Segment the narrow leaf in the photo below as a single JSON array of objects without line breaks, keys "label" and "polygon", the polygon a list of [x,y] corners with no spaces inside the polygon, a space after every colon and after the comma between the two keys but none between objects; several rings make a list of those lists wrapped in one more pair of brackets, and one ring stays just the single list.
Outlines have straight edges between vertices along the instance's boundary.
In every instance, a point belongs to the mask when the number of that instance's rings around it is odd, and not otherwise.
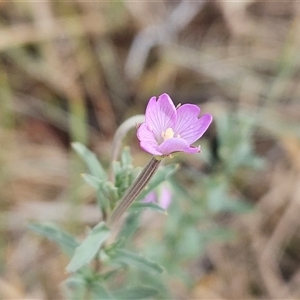
[{"label": "narrow leaf", "polygon": [[129,244],[131,239],[130,239],[137,230],[140,224],[139,221],[140,212],[136,212],[138,213],[132,213],[128,215],[118,235],[118,236],[117,240],[122,242],[123,245],[129,242]]},{"label": "narrow leaf", "polygon": [[79,276],[79,274],[73,274],[75,275],[71,276],[68,278],[62,283],[62,287],[65,295],[66,295],[66,299],[73,300],[80,299],[84,299],[84,296],[86,292],[86,282],[82,276]]},{"label": "narrow leaf", "polygon": [[159,204],[155,203],[150,203],[134,202],[129,209],[129,211],[133,212],[148,209],[158,212],[162,213],[166,213],[166,209],[165,211]]},{"label": "narrow leaf", "polygon": [[73,254],[75,249],[78,245],[79,244],[73,236],[66,232],[58,226],[55,224],[48,222],[50,223],[43,223],[39,224],[37,223],[33,223],[28,225],[29,229],[47,238],[56,242],[63,249],[66,254],[71,255]]},{"label": "narrow leaf", "polygon": [[90,288],[92,293],[92,299],[103,299],[107,300],[112,299],[116,299],[111,294],[103,285],[98,282],[94,282],[91,286]]},{"label": "narrow leaf", "polygon": [[89,174],[84,174],[82,175],[86,183],[87,183],[97,190],[97,202],[103,214],[103,215],[107,215],[111,209],[111,205],[113,205],[118,199],[118,190],[113,184],[113,183],[108,181],[99,179]]},{"label": "narrow leaf", "polygon": [[161,266],[151,260],[141,256],[141,255],[135,253],[127,250],[121,249],[116,249],[114,254],[113,261],[127,266],[131,266],[144,271],[149,272],[147,271],[158,273],[162,273],[164,270]]},{"label": "narrow leaf", "polygon": [[96,255],[104,241],[108,238],[109,234],[109,230],[106,226],[104,222],[100,222],[98,225],[93,228],[89,234],[81,244],[75,249],[75,253],[70,262],[66,268],[67,272],[74,272],[83,266],[91,261]]},{"label": "narrow leaf", "polygon": [[96,177],[89,174],[85,174],[87,173],[83,174],[82,175],[82,176],[85,182],[89,185],[93,187],[94,189],[98,190],[98,189],[101,185],[102,181]]},{"label": "narrow leaf", "polygon": [[132,158],[130,153],[130,149],[129,147],[125,147],[122,152],[121,157],[121,161],[123,166],[131,166],[132,164]]},{"label": "narrow leaf", "polygon": [[106,174],[102,166],[98,160],[95,154],[88,149],[82,144],[78,142],[73,142],[72,145],[73,149],[78,153],[85,162],[87,164],[88,168],[92,175],[100,179],[106,179]]}]

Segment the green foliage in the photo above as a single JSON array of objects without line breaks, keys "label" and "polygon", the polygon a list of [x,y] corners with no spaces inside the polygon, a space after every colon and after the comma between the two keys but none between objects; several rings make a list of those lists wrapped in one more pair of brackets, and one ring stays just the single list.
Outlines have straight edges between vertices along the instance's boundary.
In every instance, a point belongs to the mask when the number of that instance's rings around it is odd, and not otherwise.
[{"label": "green foliage", "polygon": [[150,203],[134,202],[129,209],[129,211],[135,213],[139,211],[144,211],[145,209],[149,209],[157,212],[164,213],[165,213],[165,210],[158,204],[154,203]]},{"label": "green foliage", "polygon": [[116,264],[123,266],[129,267],[133,267],[146,272],[162,273],[164,269],[161,266],[154,262],[140,255],[130,251],[118,248],[111,250],[108,253],[113,263]]},{"label": "green foliage", "polygon": [[57,225],[49,222],[50,223],[32,223],[28,225],[29,229],[41,235],[42,236],[54,241],[55,242],[59,245],[64,252],[70,256],[74,253],[74,249],[80,244],[78,242],[73,236],[66,232]]},{"label": "green foliage", "polygon": [[159,169],[157,171],[146,187],[141,193],[138,197],[136,202],[132,204],[129,210],[130,214],[126,219],[123,226],[120,231],[118,238],[125,245],[130,239],[138,229],[140,215],[145,209],[149,209],[158,212],[165,213],[165,211],[162,207],[155,203],[143,203],[142,201],[147,195],[150,192],[165,181],[169,179],[176,171],[178,168],[178,164],[173,164],[166,166]]},{"label": "green foliage", "polygon": [[135,233],[136,232],[138,227],[139,227],[140,220],[139,219],[141,211],[137,211],[139,212],[130,213],[125,220],[123,225],[118,235],[117,240],[124,246],[127,244],[125,243],[130,243],[132,237]]},{"label": "green foliage", "polygon": [[[72,273],[63,286],[69,299],[84,298],[88,297],[92,299],[150,299],[170,298],[165,280],[171,277],[179,278],[189,286],[193,286],[194,278],[186,270],[186,264],[198,258],[212,240],[227,240],[235,237],[234,231],[229,228],[225,228],[213,219],[217,215],[227,213],[234,214],[245,213],[251,210],[252,206],[238,193],[232,193],[232,187],[236,176],[241,169],[255,169],[261,167],[261,159],[254,154],[251,139],[254,124],[245,118],[231,118],[228,114],[217,119],[218,137],[220,141],[220,151],[221,163],[209,174],[202,174],[191,168],[187,173],[184,169],[180,172],[189,183],[188,189],[177,180],[170,178],[178,168],[178,164],[172,164],[160,167],[136,200],[128,210],[128,214],[113,242],[107,243],[111,233],[105,222],[126,190],[131,186],[140,169],[132,167],[132,160],[129,149],[125,148],[121,155],[120,161],[113,162],[113,182],[109,181],[101,164],[93,153],[79,143],[74,143],[73,148],[83,159],[87,165],[90,174],[82,174],[84,181],[95,189],[98,206],[104,219],[87,234],[83,241],[79,244],[76,239],[53,224],[33,224],[29,227],[36,232],[55,241],[69,256],[73,256],[66,270]],[[135,235],[139,228],[141,214],[146,210],[162,213],[167,213],[159,204],[142,202],[148,193],[157,187],[168,179],[173,197],[165,225],[160,232],[160,240],[145,240],[143,254],[137,253],[133,242]],[[92,268],[100,264],[100,270]],[[95,264],[89,264],[94,260]]]},{"label": "green foliage", "polygon": [[154,189],[163,182],[165,181],[176,172],[179,166],[177,165],[179,164],[170,164],[170,165],[163,167],[165,168],[158,169],[154,176],[146,187],[141,193],[138,197],[137,200],[139,200],[144,199],[149,192]]},{"label": "green foliage", "polygon": [[[129,214],[115,242],[106,246],[106,242],[110,236],[110,231],[104,220],[91,229],[80,244],[73,236],[65,232],[55,224],[31,224],[30,228],[41,235],[55,241],[68,255],[72,257],[66,269],[71,275],[64,283],[64,289],[69,299],[84,298],[89,297],[93,299],[142,299],[151,298],[158,294],[157,284],[150,284],[138,283],[134,286],[129,285],[127,281],[117,287],[111,284],[109,289],[107,283],[114,282],[114,278],[120,276],[120,271],[125,270],[128,274],[132,274],[132,270],[146,274],[161,274],[164,270],[159,264],[133,251],[124,249],[125,245],[124,241],[129,241],[138,228],[140,214],[147,209],[162,213],[166,212],[157,203],[143,203],[142,200],[148,193],[170,177],[177,169],[177,165],[169,165],[158,170],[138,199],[129,210]],[[80,143],[73,143],[73,148],[81,157],[87,165],[89,173],[82,175],[85,182],[95,189],[98,206],[105,220],[116,206],[118,201],[133,182],[140,169],[132,167],[132,160],[129,149],[125,148],[121,155],[121,161],[113,163],[114,183],[107,180],[107,176],[101,164],[93,153]],[[97,272],[92,268],[100,263],[104,272]],[[94,260],[95,264],[89,264]]]},{"label": "green foliage", "polygon": [[[255,122],[249,118],[242,116],[223,115],[215,119],[217,126],[217,136],[219,140],[219,151],[221,162],[216,166],[211,166],[212,171],[206,173],[196,170],[192,166],[188,169],[182,169],[178,174],[180,180],[172,179],[171,183],[173,198],[172,204],[168,210],[168,216],[159,240],[147,241],[143,249],[144,253],[163,265],[168,273],[186,283],[191,288],[195,282],[193,276],[187,272],[186,264],[199,258],[206,249],[207,245],[213,241],[227,241],[236,237],[235,231],[229,227],[224,227],[224,224],[218,222],[216,217],[225,213],[230,215],[250,212],[254,208],[245,198],[235,185],[235,178],[239,176],[240,172],[246,170],[256,170],[262,166],[263,161],[255,153],[253,148],[252,137]],[[203,144],[201,156],[194,155],[194,159],[206,159],[207,165],[211,161],[208,159],[209,149]],[[183,179],[187,182],[182,183]]]},{"label": "green foliage", "polygon": [[139,168],[133,168],[132,163],[132,159],[130,153],[129,147],[125,147],[121,155],[121,162],[117,161],[113,162],[113,167],[115,178],[115,186],[116,186],[118,190],[118,194],[120,198],[133,182],[140,170]]},{"label": "green foliage", "polygon": [[94,281],[89,285],[89,289],[91,293],[91,299],[116,299],[116,297],[110,292],[108,290],[100,281]]},{"label": "green foliage", "polygon": [[101,222],[93,228],[88,235],[80,245],[75,249],[75,253],[71,260],[66,269],[69,272],[75,272],[83,266],[87,264],[95,257],[99,250],[102,245],[109,236],[110,231],[106,226],[104,222]]},{"label": "green foliage", "polygon": [[152,298],[158,295],[158,290],[151,287],[144,286],[140,286],[138,287],[130,288],[118,290],[114,292],[114,299],[123,299],[138,300]]},{"label": "green foliage", "polygon": [[100,209],[103,215],[105,216],[109,214],[111,210],[114,206],[118,199],[118,189],[111,182],[104,180],[99,179],[89,174],[82,174],[83,178],[85,182],[92,186],[96,191],[97,202]]},{"label": "green foliage", "polygon": [[217,137],[220,142],[220,147],[219,151],[223,165],[223,170],[227,173],[232,174],[237,171],[238,168],[245,167],[255,168],[256,169],[262,167],[262,159],[258,158],[254,153],[253,148],[252,137],[255,123],[255,119],[248,116],[240,115],[223,114],[220,117],[216,119],[217,131]]},{"label": "green foliage", "polygon": [[71,275],[68,279],[63,282],[63,287],[68,299],[86,299],[89,294],[91,299],[115,299],[112,294],[108,290],[104,281],[98,275],[91,272],[87,272],[83,273],[81,272],[79,273],[75,273]]},{"label": "green foliage", "polygon": [[71,276],[69,278],[64,281],[62,286],[64,291],[66,295],[66,298],[72,300],[79,299],[83,299],[85,298],[86,288],[86,284],[85,279],[82,275],[78,273]]},{"label": "green foliage", "polygon": [[84,161],[88,167],[89,170],[91,174],[95,177],[99,179],[105,180],[106,178],[106,174],[101,164],[98,160],[95,154],[93,153],[82,144],[77,142],[71,143],[73,148],[77,153]]}]

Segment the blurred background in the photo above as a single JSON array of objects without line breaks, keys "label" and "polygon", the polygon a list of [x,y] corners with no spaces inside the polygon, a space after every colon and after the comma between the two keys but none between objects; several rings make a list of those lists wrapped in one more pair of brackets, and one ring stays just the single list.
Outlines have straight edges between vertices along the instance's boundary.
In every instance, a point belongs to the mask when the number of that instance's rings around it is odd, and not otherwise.
[{"label": "blurred background", "polygon": [[[143,113],[150,97],[167,91],[176,103],[198,103],[203,111],[214,115],[214,123],[201,141],[203,154],[194,156],[181,155],[176,159],[182,164],[172,183],[173,189],[178,188],[168,216],[160,216],[157,224],[153,215],[147,217],[142,233],[136,237],[136,245],[149,255],[169,265],[167,283],[174,299],[283,299],[300,297],[300,83],[300,4],[295,1],[166,1],[56,1],[24,2],[0,1],[0,279],[0,298],[5,299],[63,299],[60,282],[66,278],[65,269],[68,260],[54,244],[33,234],[26,227],[31,220],[58,222],[70,231],[80,234],[100,219],[95,209],[94,192],[85,185],[79,175],[86,169],[69,146],[72,141],[84,143],[96,153],[105,167],[109,166],[113,135],[118,126],[130,116]],[[123,144],[130,144],[135,166],[143,166],[150,156],[140,150],[133,130]],[[158,240],[164,243],[164,251],[177,249],[177,254],[154,250]],[[177,269],[170,265],[176,260]]]}]

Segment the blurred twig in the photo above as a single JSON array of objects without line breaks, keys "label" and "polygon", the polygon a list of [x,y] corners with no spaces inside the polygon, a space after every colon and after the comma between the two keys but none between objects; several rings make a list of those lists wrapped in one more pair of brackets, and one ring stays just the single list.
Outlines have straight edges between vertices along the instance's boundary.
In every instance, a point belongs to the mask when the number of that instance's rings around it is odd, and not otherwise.
[{"label": "blurred twig", "polygon": [[192,1],[183,0],[170,12],[166,16],[163,21],[158,24],[147,27],[139,32],[136,36],[131,46],[125,65],[125,72],[130,79],[136,79],[140,75],[144,68],[149,52],[154,46],[161,45],[165,45],[169,43],[176,43],[177,34],[188,25],[193,18],[199,13],[206,1],[190,2]]}]

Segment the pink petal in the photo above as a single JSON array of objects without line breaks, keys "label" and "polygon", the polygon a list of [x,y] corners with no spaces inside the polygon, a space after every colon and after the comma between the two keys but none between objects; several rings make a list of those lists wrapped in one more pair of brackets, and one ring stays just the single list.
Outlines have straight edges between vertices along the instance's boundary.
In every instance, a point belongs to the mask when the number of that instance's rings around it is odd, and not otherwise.
[{"label": "pink petal", "polygon": [[212,116],[208,114],[203,115],[199,120],[198,118],[200,113],[200,109],[198,106],[191,104],[185,104],[178,108],[177,113],[177,123],[174,132],[176,137],[179,133],[179,137],[187,141],[187,143],[191,144],[198,140],[205,132],[209,126],[212,121]]},{"label": "pink petal", "polygon": [[152,203],[156,201],[157,199],[157,195],[155,191],[152,191],[148,193],[142,201],[144,203]]},{"label": "pink petal", "polygon": [[150,99],[146,109],[145,118],[147,125],[153,130],[154,136],[157,142],[160,143],[164,140],[161,135],[167,128],[173,128],[176,122],[176,109],[170,97],[166,93],[159,96],[157,102],[155,96]]},{"label": "pink petal", "polygon": [[155,144],[158,145],[158,144],[155,138],[153,133],[149,127],[146,123],[144,123],[140,125],[137,131],[137,135],[138,139],[142,142],[146,142],[151,144]]},{"label": "pink petal", "polygon": [[200,147],[190,147],[190,145],[184,139],[180,138],[170,138],[162,143],[162,144],[158,146],[158,151],[159,151],[164,155],[168,155],[175,152],[195,153],[200,152]]},{"label": "pink petal", "polygon": [[164,155],[159,151],[159,150],[157,145],[152,145],[145,142],[140,142],[140,147],[145,151],[153,155],[160,156]]},{"label": "pink petal", "polygon": [[161,190],[160,198],[159,199],[159,203],[162,208],[166,210],[170,205],[172,201],[172,194],[169,188],[165,186],[163,186]]},{"label": "pink petal", "polygon": [[157,152],[158,145],[157,141],[155,139],[153,132],[151,131],[146,123],[144,123],[140,125],[137,132],[137,136],[140,141],[140,146],[147,152],[154,155],[161,155],[163,154],[158,151]]}]

